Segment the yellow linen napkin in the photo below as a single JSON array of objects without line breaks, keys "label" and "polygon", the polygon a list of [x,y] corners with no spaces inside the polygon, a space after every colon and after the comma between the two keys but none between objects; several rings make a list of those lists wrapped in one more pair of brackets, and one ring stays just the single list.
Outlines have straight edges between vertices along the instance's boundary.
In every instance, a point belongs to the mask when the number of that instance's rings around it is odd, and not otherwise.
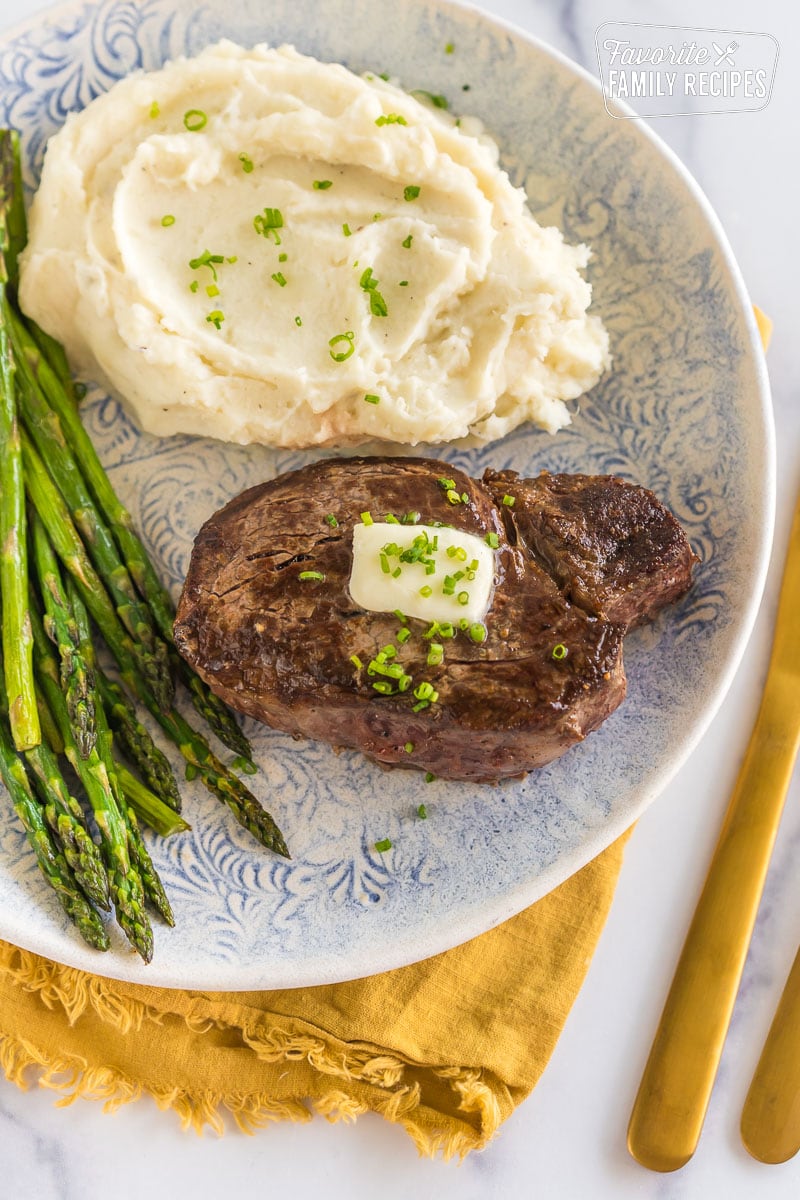
[{"label": "yellow linen napkin", "polygon": [[58,964],[0,941],[0,1061],[7,1078],[23,1087],[35,1067],[39,1085],[61,1090],[64,1104],[79,1096],[104,1100],[109,1110],[146,1092],[163,1108],[175,1109],[186,1127],[223,1129],[222,1110],[228,1110],[245,1131],[278,1119],[307,1120],[313,1109],[330,1119],[353,1119],[369,1109],[405,1126],[423,1154],[462,1155],[486,1145],[501,1123],[533,1089],[547,1062],[586,973],[611,902],[622,859],[624,837],[547,897],[494,930],[430,960],[363,980],[314,988],[249,992],[189,992],[115,982]]},{"label": "yellow linen napkin", "polygon": [[[533,1089],[546,1065],[586,973],[609,910],[628,833],[553,892],[508,922],[461,946],[426,961],[366,979],[322,987],[276,991],[203,993],[120,983],[68,968],[0,940],[0,1063],[8,1079],[23,1087],[34,1070],[39,1084],[62,1092],[61,1105],[80,1097],[103,1100],[108,1111],[149,1092],[161,1108],[176,1110],[185,1128],[224,1130],[222,1111],[227,1110],[246,1133],[275,1119],[309,1120],[314,1110],[330,1120],[351,1120],[369,1110],[404,1126],[423,1154],[451,1157],[484,1147],[511,1112]],[[772,322],[756,307],[755,316],[765,350],[772,332]]]}]

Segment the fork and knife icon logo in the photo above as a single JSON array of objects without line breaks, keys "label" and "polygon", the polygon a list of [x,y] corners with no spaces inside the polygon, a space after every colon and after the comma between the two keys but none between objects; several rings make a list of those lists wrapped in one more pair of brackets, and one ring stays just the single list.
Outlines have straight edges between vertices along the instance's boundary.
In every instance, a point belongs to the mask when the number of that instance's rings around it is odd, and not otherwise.
[{"label": "fork and knife icon logo", "polygon": [[718,57],[713,66],[717,67],[724,62],[733,68],[735,65],[732,55],[739,47],[737,41],[731,41],[725,49],[712,40],[712,46]]}]

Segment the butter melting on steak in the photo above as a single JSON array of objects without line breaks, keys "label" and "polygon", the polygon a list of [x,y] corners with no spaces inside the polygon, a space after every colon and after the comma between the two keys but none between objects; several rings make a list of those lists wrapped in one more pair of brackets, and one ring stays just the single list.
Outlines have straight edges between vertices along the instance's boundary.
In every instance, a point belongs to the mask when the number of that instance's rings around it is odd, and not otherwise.
[{"label": "butter melting on steak", "polygon": [[[524,774],[551,761],[598,727],[625,697],[622,638],[629,626],[650,618],[689,589],[695,557],[677,521],[652,493],[613,476],[541,475],[532,479],[488,471],[480,482],[447,464],[428,459],[373,457],[321,461],[245,491],[208,520],[196,539],[174,629],[180,652],[218,695],[238,710],[283,731],[358,750],[384,765],[416,766],[441,778],[487,782]],[[353,528],[366,510],[377,520],[416,512],[419,524],[445,523],[477,536],[497,535],[495,586],[482,645],[463,632],[444,642],[444,660],[439,666],[427,666],[426,622],[409,620],[412,636],[398,648],[397,659],[415,682],[431,681],[439,700],[415,714],[413,690],[385,697],[374,690],[366,665],[399,631],[398,617],[356,608],[349,595]],[[469,502],[450,505],[438,480],[450,477]],[[299,578],[308,571],[321,573],[323,580]]]}]

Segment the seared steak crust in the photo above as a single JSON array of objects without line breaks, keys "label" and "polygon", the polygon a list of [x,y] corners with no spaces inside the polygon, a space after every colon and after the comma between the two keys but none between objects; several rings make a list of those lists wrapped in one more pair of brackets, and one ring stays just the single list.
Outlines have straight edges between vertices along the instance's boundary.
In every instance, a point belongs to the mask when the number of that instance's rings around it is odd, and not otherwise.
[{"label": "seared steak crust", "polygon": [[[552,760],[600,725],[625,697],[622,638],[627,626],[647,618],[688,589],[694,556],[677,522],[650,492],[613,477],[547,475],[521,480],[513,472],[487,473],[481,483],[445,463],[419,458],[353,458],[321,461],[248,490],[211,517],[198,534],[178,611],[174,632],[179,650],[216,692],[235,708],[284,731],[358,749],[383,764],[419,767],[443,778],[488,781],[523,774]],[[477,535],[498,534],[495,586],[484,644],[475,644],[463,631],[447,642],[441,666],[427,666],[426,622],[409,621],[413,636],[397,651],[414,684],[428,679],[439,692],[438,702],[414,714],[412,692],[385,697],[374,691],[365,664],[396,636],[400,624],[394,615],[362,611],[348,596],[353,528],[367,510],[379,521],[389,514],[419,513],[418,524],[442,522]],[[470,502],[450,506],[438,479],[452,478]],[[324,582],[299,578],[306,570],[323,573]],[[557,645],[568,647],[564,659],[552,657]],[[505,494],[514,496],[514,507],[502,503]]]}]

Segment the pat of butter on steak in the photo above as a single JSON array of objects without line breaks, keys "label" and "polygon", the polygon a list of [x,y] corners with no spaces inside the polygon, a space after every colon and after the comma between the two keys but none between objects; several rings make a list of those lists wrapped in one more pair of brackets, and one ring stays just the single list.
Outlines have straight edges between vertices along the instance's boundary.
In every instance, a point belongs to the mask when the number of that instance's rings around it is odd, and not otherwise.
[{"label": "pat of butter on steak", "polygon": [[[179,650],[218,695],[236,709],[281,730],[360,751],[381,764],[417,767],[446,779],[492,782],[540,768],[597,728],[625,697],[622,640],[628,627],[649,619],[688,590],[695,557],[677,520],[649,491],[612,476],[549,475],[524,480],[511,471],[487,472],[479,482],[448,464],[429,459],[372,457],[321,461],[249,489],[212,516],[198,533],[177,614],[175,636]],[[494,589],[482,631],[456,628],[452,637],[442,637],[428,622],[359,608],[349,594],[354,529],[366,511],[377,521],[414,514],[416,525],[444,524],[496,544]],[[440,479],[454,480],[459,503],[450,503]],[[401,677],[380,672],[386,663],[402,665]],[[432,643],[442,646],[441,663],[430,663]],[[396,651],[381,663],[376,657],[391,644]]]}]

